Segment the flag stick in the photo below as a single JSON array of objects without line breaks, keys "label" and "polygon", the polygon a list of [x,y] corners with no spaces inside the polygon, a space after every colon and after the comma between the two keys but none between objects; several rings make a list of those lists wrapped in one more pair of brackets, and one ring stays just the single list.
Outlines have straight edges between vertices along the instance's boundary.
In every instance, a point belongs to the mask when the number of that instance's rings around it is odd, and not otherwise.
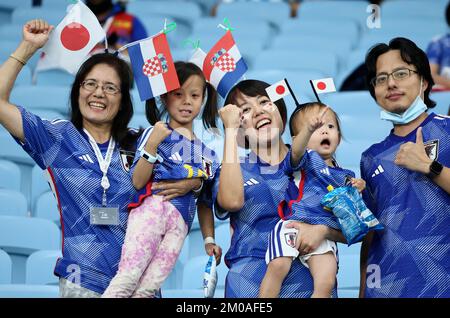
[{"label": "flag stick", "polygon": [[311,79],[310,82],[310,84],[315,95],[318,102],[321,103],[321,101],[318,95],[318,93],[317,93],[313,83]]},{"label": "flag stick", "polygon": [[284,80],[286,83],[288,89],[294,100],[296,107],[299,107],[300,105],[295,95],[288,82],[286,78],[284,78]]}]

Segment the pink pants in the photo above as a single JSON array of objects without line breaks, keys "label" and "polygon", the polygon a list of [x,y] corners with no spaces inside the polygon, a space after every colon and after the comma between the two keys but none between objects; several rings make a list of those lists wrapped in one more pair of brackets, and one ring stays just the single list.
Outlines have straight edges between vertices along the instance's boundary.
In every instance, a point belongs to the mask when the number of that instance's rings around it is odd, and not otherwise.
[{"label": "pink pants", "polygon": [[118,271],[108,287],[102,297],[113,298],[125,298],[129,297],[144,298],[154,297],[155,293],[159,290],[165,280],[169,275],[174,267],[184,242],[188,229],[186,224],[180,213],[170,202],[162,200],[162,196],[153,195],[144,199],[141,205],[131,210],[129,215],[127,229]]}]

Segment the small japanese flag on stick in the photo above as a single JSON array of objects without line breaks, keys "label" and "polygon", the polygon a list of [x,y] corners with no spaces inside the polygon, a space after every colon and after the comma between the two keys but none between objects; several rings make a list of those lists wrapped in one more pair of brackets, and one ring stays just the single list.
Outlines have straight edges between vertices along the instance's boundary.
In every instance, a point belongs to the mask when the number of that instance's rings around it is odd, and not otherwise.
[{"label": "small japanese flag on stick", "polygon": [[274,102],[290,94],[293,98],[297,107],[299,104],[294,93],[291,88],[286,78],[282,80],[266,88],[266,91],[271,101]]},{"label": "small japanese flag on stick", "polygon": [[335,92],[336,90],[333,78],[322,78],[324,79],[311,80],[310,82],[317,100],[320,102],[318,95],[324,93]]},{"label": "small japanese flag on stick", "polygon": [[271,101],[274,102],[290,94],[286,81],[284,79],[266,88],[266,91]]}]

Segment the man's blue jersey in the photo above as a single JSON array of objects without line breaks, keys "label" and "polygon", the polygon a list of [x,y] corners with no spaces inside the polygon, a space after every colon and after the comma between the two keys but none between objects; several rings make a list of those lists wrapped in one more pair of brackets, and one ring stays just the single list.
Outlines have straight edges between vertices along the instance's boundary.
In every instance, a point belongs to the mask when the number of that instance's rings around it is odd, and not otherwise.
[{"label": "man's blue jersey", "polygon": [[[397,136],[392,133],[383,141],[373,145],[361,155],[361,176],[367,182],[367,187],[363,194],[366,204],[386,230],[375,232],[369,252],[366,291],[366,297],[450,297],[450,195],[437,185],[427,176],[396,165],[394,161],[401,145],[407,142],[416,142],[416,130],[404,137]],[[450,119],[431,113],[421,125],[426,151],[429,157],[440,162],[445,166],[450,167]],[[376,281],[377,274],[381,276],[381,281]]]},{"label": "man's blue jersey", "polygon": [[[158,155],[162,157],[163,162],[158,162],[154,165],[153,170],[152,178],[149,183],[136,194],[129,208],[133,208],[139,206],[145,198],[159,192],[151,189],[152,184],[160,181],[169,180],[177,180],[200,177],[207,182],[212,180],[219,166],[219,163],[215,152],[203,144],[201,140],[197,138],[190,140],[172,129],[172,133],[161,142],[157,149]],[[196,199],[191,190],[188,194],[169,200],[178,210],[190,229],[195,216],[196,206]],[[148,127],[140,137],[138,149],[132,169],[133,172],[140,157],[139,151],[143,149],[152,131],[152,127]]]},{"label": "man's blue jersey", "polygon": [[[96,292],[103,293],[110,281],[117,271],[125,234],[128,214],[127,206],[132,196],[135,192],[128,171],[127,154],[116,145],[107,175],[110,183],[110,188],[106,191],[108,207],[119,207],[119,225],[111,226],[90,224],[90,206],[101,206],[103,190],[100,184],[103,174],[100,169],[95,153],[85,133],[79,130],[68,120],[58,120],[50,121],[41,119],[23,108],[18,107],[22,115],[24,135],[24,143],[18,142],[42,169],[46,169],[47,173],[50,178],[49,182],[57,200],[61,216],[61,225],[63,238],[62,247],[62,258],[58,259],[55,269],[55,274]],[[109,143],[109,142],[98,145],[104,157]]]},{"label": "man's blue jersey", "polygon": [[[304,179],[304,188],[299,190],[304,192],[301,198],[285,198],[288,200],[293,200],[291,211],[286,208],[284,213],[287,219],[301,221],[310,224],[322,224],[340,230],[339,224],[336,218],[331,211],[328,211],[323,208],[320,202],[324,195],[328,193],[327,187],[330,185],[335,188],[345,186],[347,181],[355,177],[354,171],[337,167],[329,167],[326,163],[316,151],[312,150],[306,150],[300,162],[300,167],[304,172],[302,175]],[[287,217],[286,212],[293,214]]]},{"label": "man's blue jersey", "polygon": [[[297,197],[298,189],[295,185],[292,175],[294,170],[291,164],[291,151],[289,151],[283,161],[278,165],[271,166],[267,163],[262,161],[252,153],[241,160],[241,169],[243,176],[245,205],[238,211],[228,213],[219,207],[217,203],[213,205],[216,216],[223,219],[229,217],[233,232],[229,251],[225,254],[225,263],[231,269],[227,275],[225,297],[258,297],[259,288],[267,268],[265,261],[265,254],[267,249],[269,234],[280,219],[277,210],[279,202],[284,199],[287,192],[292,197]],[[280,297],[310,297],[313,289],[313,282],[309,270],[299,262],[293,262],[292,268],[282,286]],[[216,203],[219,183],[220,170],[216,175],[212,191],[212,200]]]}]

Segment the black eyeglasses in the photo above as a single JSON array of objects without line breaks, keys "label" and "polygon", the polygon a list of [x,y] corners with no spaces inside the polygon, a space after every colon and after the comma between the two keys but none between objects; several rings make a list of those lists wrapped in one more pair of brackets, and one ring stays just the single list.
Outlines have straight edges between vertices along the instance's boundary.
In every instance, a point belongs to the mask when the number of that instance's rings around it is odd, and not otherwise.
[{"label": "black eyeglasses", "polygon": [[[93,92],[100,86],[97,81],[92,79],[89,79],[82,82],[80,86],[90,92]],[[110,95],[115,95],[119,93],[120,89],[115,85],[111,83],[107,83],[101,86],[101,87],[104,93]]]},{"label": "black eyeglasses", "polygon": [[402,68],[394,71],[390,73],[382,73],[375,77],[371,80],[371,84],[375,87],[378,86],[382,86],[386,84],[387,84],[389,78],[392,74],[393,79],[397,81],[400,81],[410,77],[412,72],[413,73],[418,73],[417,71],[406,68]]}]

